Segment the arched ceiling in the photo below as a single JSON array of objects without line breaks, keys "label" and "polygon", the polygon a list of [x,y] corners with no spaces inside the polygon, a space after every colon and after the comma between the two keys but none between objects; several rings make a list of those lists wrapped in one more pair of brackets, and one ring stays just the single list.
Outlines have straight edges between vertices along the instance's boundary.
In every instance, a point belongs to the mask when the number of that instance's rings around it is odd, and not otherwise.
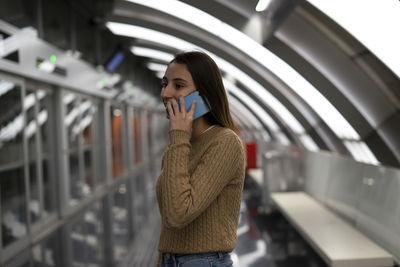
[{"label": "arched ceiling", "polygon": [[[363,46],[335,23],[307,2],[285,1],[274,1],[269,11],[257,13],[253,10],[258,1],[230,1],[224,0],[182,1],[217,18],[251,37],[288,64],[303,77],[299,82],[306,82],[304,87],[276,71],[275,66],[267,67],[268,63],[259,58],[252,57],[249,52],[236,44],[229,43],[222,35],[216,35],[199,25],[193,24],[175,14],[168,14],[164,10],[122,0],[115,2],[113,11],[107,17],[108,21],[138,26],[167,34],[189,42],[219,57],[244,73],[268,94],[255,90],[253,84],[240,79],[230,72],[231,67],[224,68],[219,64],[224,74],[234,78],[236,86],[268,112],[293,144],[302,145],[302,136],[310,136],[321,149],[327,149],[344,154],[353,154],[347,143],[351,142],[366,143],[380,162],[392,165],[400,165],[400,122],[398,85],[400,80]],[[341,115],[346,123],[356,132],[356,136],[341,134],[339,126],[332,125],[328,118],[331,112],[325,112],[320,108],[327,105],[322,100],[320,105],[312,103],[306,93],[307,85],[316,88]],[[172,44],[165,43],[161,40],[143,40],[137,36],[132,39],[132,45],[151,47],[163,51],[176,52]],[[301,126],[300,130],[293,127],[291,123],[270,99],[265,98],[270,95],[279,101]],[[256,114],[252,107],[244,105],[251,113]],[[342,122],[336,120],[337,125]],[[274,131],[268,130],[272,135]]]}]

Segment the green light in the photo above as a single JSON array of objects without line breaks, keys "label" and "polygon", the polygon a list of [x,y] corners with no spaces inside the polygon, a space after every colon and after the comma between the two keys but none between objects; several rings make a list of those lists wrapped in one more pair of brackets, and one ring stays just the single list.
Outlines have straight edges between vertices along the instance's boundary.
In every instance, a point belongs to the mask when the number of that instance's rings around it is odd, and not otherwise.
[{"label": "green light", "polygon": [[51,55],[50,58],[50,62],[55,63],[56,61],[56,56],[55,55]]},{"label": "green light", "polygon": [[103,84],[106,84],[108,81],[109,80],[105,77],[103,78],[102,79]]}]

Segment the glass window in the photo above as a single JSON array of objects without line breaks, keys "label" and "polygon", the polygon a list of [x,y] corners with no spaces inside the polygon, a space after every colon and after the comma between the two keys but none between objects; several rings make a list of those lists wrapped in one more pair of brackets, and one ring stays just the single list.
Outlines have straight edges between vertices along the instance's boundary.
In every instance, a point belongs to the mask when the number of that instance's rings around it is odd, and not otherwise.
[{"label": "glass window", "polygon": [[81,217],[76,220],[76,221],[72,223],[71,230],[71,235],[70,233],[72,248],[72,266],[80,267],[86,265],[86,253],[85,232],[83,218]]},{"label": "glass window", "polygon": [[37,117],[38,123],[40,128],[41,142],[41,161],[43,184],[44,198],[43,202],[44,216],[55,211],[55,205],[56,205],[54,185],[54,178],[51,174],[51,169],[53,162],[54,157],[51,148],[52,147],[50,141],[52,137],[53,133],[50,122],[53,114],[51,107],[51,102],[52,98],[50,92],[42,90],[38,90],[37,94],[39,103],[39,113]]},{"label": "glass window", "polygon": [[94,123],[97,117],[97,106],[89,99],[85,99],[81,107],[82,113],[81,127],[83,139],[84,167],[84,171],[85,181],[88,186],[93,190],[95,184],[95,180],[93,164],[93,146],[94,148],[93,139],[93,135]]},{"label": "glass window", "polygon": [[65,93],[63,101],[65,106],[65,120],[64,120],[68,136],[70,187],[71,203],[72,205],[77,204],[79,200],[87,196],[93,191],[95,184],[95,179],[93,161],[93,143],[94,123],[97,112],[97,107],[92,99],[83,97],[70,93]]},{"label": "glass window", "polygon": [[31,263],[30,265],[31,259],[31,251],[29,250],[25,250],[24,252],[18,255],[18,257],[15,257],[10,261],[5,264],[4,267],[31,267]]},{"label": "glass window", "polygon": [[27,214],[25,184],[24,162],[23,151],[23,117],[22,110],[21,87],[11,82],[0,79],[0,182],[2,237],[2,243],[4,247],[27,235]]},{"label": "glass window", "polygon": [[37,267],[42,266],[43,260],[43,253],[42,246],[39,244],[38,244],[34,246],[31,251],[32,253],[32,260],[33,266]]},{"label": "glass window", "polygon": [[135,111],[135,115],[133,119],[134,123],[134,133],[135,153],[135,157],[136,163],[137,163],[141,162],[142,158],[141,147],[141,138],[140,119],[140,112],[141,111],[137,110]]},{"label": "glass window", "polygon": [[126,190],[127,192],[126,184],[121,184],[118,189],[114,194],[113,199],[114,197],[114,205],[112,209],[112,214],[114,219],[113,222],[113,232],[115,245],[114,250],[114,257],[116,262],[119,262],[126,256],[129,244],[128,216]]},{"label": "glass window", "polygon": [[64,121],[67,132],[68,143],[69,159],[69,167],[70,189],[71,203],[76,205],[77,200],[81,199],[84,195],[84,187],[80,179],[80,172],[78,143],[79,133],[78,129],[79,125],[79,108],[80,100],[75,94],[69,93],[65,93],[63,100],[65,107],[65,117]]},{"label": "glass window", "polygon": [[111,126],[112,148],[112,154],[113,158],[112,163],[113,177],[116,178],[123,174],[123,169],[122,146],[122,112],[120,107],[111,106]]},{"label": "glass window", "polygon": [[15,164],[18,162],[22,163],[23,159],[22,133],[23,125],[22,105],[21,96],[21,88],[13,83],[0,79],[0,153],[0,165],[3,166],[10,164]]},{"label": "glass window", "polygon": [[145,207],[145,190],[144,186],[143,177],[141,174],[138,174],[133,181],[134,181],[133,185],[134,187],[132,191],[133,193],[133,212],[135,229],[139,229],[144,221],[145,219],[145,212],[146,214]]},{"label": "glass window", "polygon": [[0,185],[2,221],[2,238],[3,246],[6,246],[10,244],[14,241],[23,237],[27,234],[26,202],[25,196],[25,192],[24,171],[22,167],[6,171],[2,171],[0,179]]},{"label": "glass window", "polygon": [[134,118],[133,113],[130,114],[131,126],[131,134],[132,154],[132,165],[135,165],[136,161],[136,153],[137,155],[136,148],[137,148],[136,141],[136,135],[135,128],[136,130],[135,123],[135,116]]},{"label": "glass window", "polygon": [[102,219],[102,209],[100,204],[96,203],[79,218],[71,223],[71,234],[70,234],[72,249],[72,258],[73,266],[87,266],[98,267],[103,266],[104,258],[104,254],[103,250],[104,246],[104,240]]},{"label": "glass window", "polygon": [[37,167],[37,160],[38,146],[37,142],[38,138],[37,133],[36,110],[35,111],[36,103],[36,91],[28,89],[26,92],[26,96],[24,100],[24,104],[26,120],[25,136],[26,136],[28,144],[28,154],[29,176],[30,193],[29,208],[29,213],[32,223],[37,222],[40,218],[41,209],[40,206],[40,196],[39,175],[39,171]]},{"label": "glass window", "polygon": [[148,112],[146,112],[146,114],[144,118],[144,123],[143,123],[145,128],[146,140],[147,154],[145,155],[149,158],[151,154],[152,149],[151,130],[151,126],[150,128],[151,122],[151,114]]},{"label": "glass window", "polygon": [[84,221],[86,225],[86,241],[88,252],[87,260],[88,266],[97,267],[103,266],[102,264],[104,261],[104,251],[103,253],[104,245],[104,230],[102,221],[103,215],[102,211],[102,207],[100,203],[96,203],[92,208],[85,213],[84,217]]},{"label": "glass window", "polygon": [[[42,267],[56,267],[61,265],[61,259],[59,255],[60,255],[58,250],[60,242],[59,243],[58,232],[56,231],[53,233],[43,241],[41,242],[40,246],[42,254],[41,257],[42,261],[40,262],[33,262],[33,266]],[[34,257],[35,253],[33,253]]]}]

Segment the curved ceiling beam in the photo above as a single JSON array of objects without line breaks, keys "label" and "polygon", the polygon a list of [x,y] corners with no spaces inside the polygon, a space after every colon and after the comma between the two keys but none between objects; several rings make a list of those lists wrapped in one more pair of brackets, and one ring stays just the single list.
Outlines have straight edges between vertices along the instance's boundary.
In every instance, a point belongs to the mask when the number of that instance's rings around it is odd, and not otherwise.
[{"label": "curved ceiling beam", "polygon": [[241,52],[215,37],[200,30],[187,23],[180,21],[175,18],[149,8],[144,7],[126,2],[122,2],[122,6],[117,7],[114,13],[118,15],[111,17],[112,20],[139,25],[170,33],[174,35],[190,41],[208,49],[213,52],[226,59],[244,71],[266,88],[285,105],[288,109],[300,122],[304,127],[307,133],[317,132],[313,128],[320,128],[320,132],[325,134],[319,137],[328,145],[330,149],[342,153],[346,153],[347,151],[340,141],[330,138],[335,136],[327,126],[322,123],[318,115],[278,78],[268,70]]},{"label": "curved ceiling beam", "polygon": [[[224,70],[232,76],[236,77],[237,79],[242,80],[244,84],[251,85],[246,87],[249,92],[256,90],[264,94],[262,98],[258,94],[252,93],[252,96],[256,98],[263,106],[267,105],[267,99],[271,105],[274,104],[276,108],[281,108],[277,114],[282,114],[287,115],[285,119],[280,116],[277,116],[280,123],[286,127],[285,131],[288,133],[294,143],[299,144],[300,141],[297,138],[295,133],[291,131],[292,123],[290,127],[286,126],[285,122],[288,118],[293,120],[290,121],[297,123],[298,127],[296,127],[297,133],[302,133],[305,131],[302,127],[293,116],[284,106],[271,95],[258,83],[241,70],[240,70],[235,66],[219,57],[218,56],[217,63],[223,72]],[[158,30],[152,30],[148,28],[143,27],[133,26],[125,21],[126,22],[122,24],[114,23],[108,23],[107,26],[113,31],[117,34],[120,31],[115,28],[121,29],[121,25],[124,29],[123,36],[128,30],[127,36],[134,36],[137,38],[144,38],[134,34],[128,34],[134,31],[151,31],[153,36],[149,39],[155,38],[154,34],[161,40],[155,40],[155,42],[159,42],[163,43],[161,39],[168,39],[168,45],[173,47],[174,43],[170,39],[174,39],[178,50],[180,45],[186,47],[180,49],[192,49],[197,46],[187,42],[172,35],[166,34]]]},{"label": "curved ceiling beam", "polygon": [[[360,44],[352,46],[348,44],[347,53],[337,43],[350,43],[355,41],[341,40],[337,41],[331,39],[333,30],[328,34],[327,29],[320,29],[324,27],[334,26],[321,23],[315,15],[309,13],[307,8],[302,5],[289,17],[276,33],[276,37],[288,47],[306,61],[311,68],[298,67],[298,71],[303,73],[316,87],[320,89],[322,94],[326,95],[357,131],[361,140],[368,144],[371,149],[381,162],[392,165],[398,165],[400,161],[400,141],[398,137],[400,132],[400,111],[396,99],[390,98],[369,73],[362,68],[362,64],[367,65],[368,61],[362,58],[370,52]],[[295,66],[296,56],[292,57],[286,56],[288,61],[292,60]],[[343,34],[341,38],[350,38]],[[340,38],[337,34],[334,38]]]}]

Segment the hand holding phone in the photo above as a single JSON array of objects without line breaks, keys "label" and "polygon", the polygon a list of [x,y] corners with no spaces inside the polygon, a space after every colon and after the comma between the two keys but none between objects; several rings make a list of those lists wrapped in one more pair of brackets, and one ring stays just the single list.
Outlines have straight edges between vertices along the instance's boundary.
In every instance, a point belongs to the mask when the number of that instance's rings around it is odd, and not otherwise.
[{"label": "hand holding phone", "polygon": [[[198,91],[195,91],[184,98],[185,103],[186,107],[186,112],[190,112],[189,111],[194,100],[195,102],[196,100],[196,109],[194,115],[193,120],[197,119],[197,118],[202,116],[210,111],[203,98],[200,96]],[[169,116],[168,109],[166,109],[167,113],[167,117],[169,120]],[[180,110],[180,103],[181,102],[177,101]]]}]

